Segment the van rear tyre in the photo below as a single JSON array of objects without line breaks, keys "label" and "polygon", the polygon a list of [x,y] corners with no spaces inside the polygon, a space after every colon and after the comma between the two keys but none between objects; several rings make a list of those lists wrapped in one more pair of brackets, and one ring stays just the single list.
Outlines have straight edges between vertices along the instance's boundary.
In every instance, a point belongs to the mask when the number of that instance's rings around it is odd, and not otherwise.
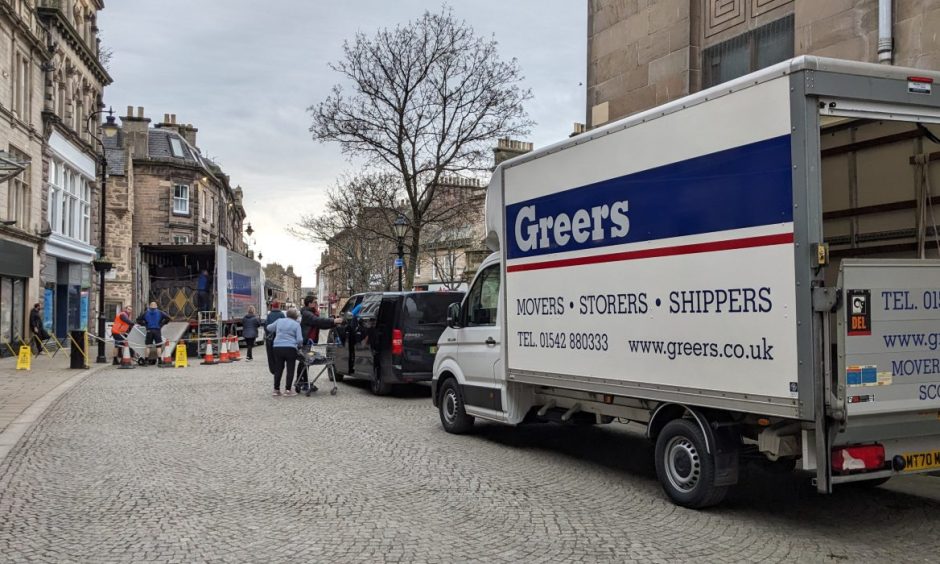
[{"label": "van rear tyre", "polygon": [[677,419],[670,422],[663,428],[656,441],[655,458],[656,472],[665,492],[674,503],[681,506],[696,509],[712,506],[721,502],[727,494],[728,486],[715,486],[715,466],[713,456],[706,451],[706,442],[699,426],[688,419]]},{"label": "van rear tyre", "polygon": [[380,369],[376,368],[373,373],[373,376],[370,382],[370,388],[372,393],[377,396],[383,396],[388,395],[391,391],[391,384],[382,381]]},{"label": "van rear tyre", "polygon": [[463,398],[456,380],[452,378],[445,381],[440,392],[439,403],[438,401],[440,419],[443,427],[447,432],[455,434],[463,434],[468,432],[472,427],[474,422],[474,418],[465,412]]}]

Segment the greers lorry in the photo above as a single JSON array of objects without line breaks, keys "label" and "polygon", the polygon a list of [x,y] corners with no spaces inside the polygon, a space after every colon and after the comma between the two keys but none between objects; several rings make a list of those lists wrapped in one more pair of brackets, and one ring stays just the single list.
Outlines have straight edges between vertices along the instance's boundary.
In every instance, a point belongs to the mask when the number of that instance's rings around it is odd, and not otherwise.
[{"label": "greers lorry", "polygon": [[636,421],[655,443],[655,467],[666,494],[677,504],[697,508],[719,503],[738,478],[740,461],[761,456],[776,465],[810,471],[820,493],[853,481],[874,486],[896,475],[940,470],[940,268],[935,187],[940,187],[940,99],[937,72],[801,56],[502,163],[488,186],[486,209],[487,243],[493,253],[479,269],[465,299],[451,307],[434,366],[433,400],[446,431],[468,432],[476,419],[515,425],[532,421],[591,424]]}]

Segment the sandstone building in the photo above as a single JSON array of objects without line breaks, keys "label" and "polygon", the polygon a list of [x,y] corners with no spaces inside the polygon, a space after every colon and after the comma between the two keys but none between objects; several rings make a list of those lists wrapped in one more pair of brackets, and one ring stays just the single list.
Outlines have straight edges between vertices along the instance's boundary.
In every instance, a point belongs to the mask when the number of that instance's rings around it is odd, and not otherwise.
[{"label": "sandstone building", "polygon": [[[112,118],[102,126],[108,166],[107,225],[108,232],[106,254],[115,267],[108,273],[106,311],[112,317],[116,309],[126,304],[143,305],[152,295],[148,286],[150,275],[164,269],[169,277],[178,271],[195,278],[203,267],[212,273],[212,250],[217,244],[244,255],[248,250],[242,233],[245,216],[242,187],[231,185],[230,179],[217,164],[203,156],[197,145],[197,129],[191,125],[177,123],[175,114],[164,114],[163,121],[152,126],[142,107],[135,108],[128,106],[119,126]],[[192,254],[197,247],[206,258],[204,264]],[[194,310],[194,304],[179,303],[178,310]],[[189,302],[193,296],[186,295],[178,299]]]},{"label": "sandstone building", "polygon": [[[10,343],[28,337],[26,323],[27,308],[34,302],[43,302],[46,328],[61,337],[69,330],[91,327],[95,318],[97,281],[90,263],[97,257],[98,162],[101,150],[91,132],[97,122],[94,112],[101,108],[103,88],[112,81],[100,59],[97,14],[104,7],[102,0],[0,0],[0,215],[4,221],[0,228],[0,343]],[[0,345],[0,350],[9,352],[10,346]]]},{"label": "sandstone building", "polygon": [[882,54],[879,58],[879,0],[588,0],[587,124],[594,127],[690,94],[794,56],[813,55],[872,62],[887,58],[895,65],[940,70],[940,0],[893,0],[892,42],[882,46]]},{"label": "sandstone building", "polygon": [[265,301],[269,304],[276,299],[284,307],[298,307],[302,306],[301,281],[301,276],[295,273],[292,264],[285,267],[275,262],[264,266],[265,284],[268,290]]}]

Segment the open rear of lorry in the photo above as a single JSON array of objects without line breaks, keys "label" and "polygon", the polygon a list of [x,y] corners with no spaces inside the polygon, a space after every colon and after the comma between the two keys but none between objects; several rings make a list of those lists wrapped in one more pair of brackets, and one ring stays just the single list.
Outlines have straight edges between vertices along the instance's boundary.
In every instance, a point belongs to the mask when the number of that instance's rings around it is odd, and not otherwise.
[{"label": "open rear of lorry", "polygon": [[[437,405],[454,405],[453,414],[515,424],[536,419],[566,422],[641,422],[656,442],[656,470],[667,494],[678,504],[699,508],[717,503],[737,480],[740,460],[757,457],[814,472],[817,490],[829,493],[835,484],[856,481],[872,484],[895,475],[940,468],[940,268],[932,186],[938,186],[940,98],[933,87],[939,73],[802,56],[504,163],[496,170],[487,195],[487,243],[501,254],[501,303],[486,305],[495,323],[491,331],[473,325],[477,279],[442,340],[435,376]],[[483,353],[498,347],[497,359],[460,354],[478,336]],[[481,265],[478,280],[497,258]],[[451,363],[447,347],[458,351]]]}]

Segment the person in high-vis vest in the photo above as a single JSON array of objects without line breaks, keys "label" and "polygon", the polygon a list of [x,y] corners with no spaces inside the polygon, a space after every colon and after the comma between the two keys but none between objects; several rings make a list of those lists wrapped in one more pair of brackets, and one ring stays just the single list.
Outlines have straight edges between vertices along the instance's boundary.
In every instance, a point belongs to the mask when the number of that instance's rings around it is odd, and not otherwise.
[{"label": "person in high-vis vest", "polygon": [[123,348],[126,342],[127,337],[131,329],[134,325],[132,314],[132,308],[126,305],[123,309],[119,311],[114,320],[111,331],[114,342],[114,353],[113,364],[119,366]]}]

